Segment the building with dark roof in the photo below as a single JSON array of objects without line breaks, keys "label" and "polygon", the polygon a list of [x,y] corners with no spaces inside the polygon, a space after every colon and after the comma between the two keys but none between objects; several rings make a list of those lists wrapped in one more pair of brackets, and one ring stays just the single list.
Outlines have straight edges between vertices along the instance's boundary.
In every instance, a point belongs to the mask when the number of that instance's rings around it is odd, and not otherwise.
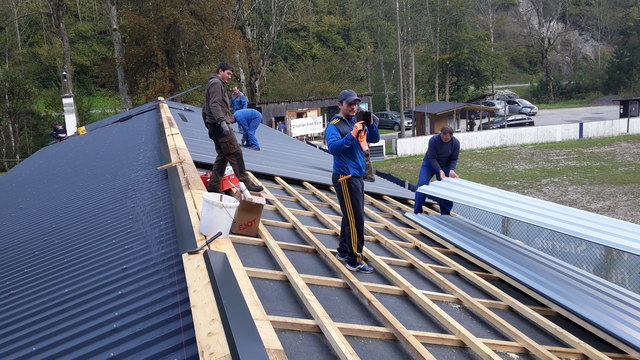
[{"label": "building with dark roof", "polygon": [[479,110],[477,111],[487,112],[495,110],[495,108],[485,106],[476,104],[441,101],[435,101],[417,106],[413,111],[417,135],[425,135],[438,133],[443,126],[448,125],[455,129],[462,127],[458,121],[467,119],[460,119],[460,115],[462,110],[472,111]]},{"label": "building with dark roof", "polygon": [[[637,359],[639,350],[595,326],[586,329],[574,315],[559,312],[560,306],[484,261],[403,215],[412,208],[413,193],[380,178],[366,186],[365,258],[377,270],[372,274],[351,273],[335,257],[341,218],[338,202],[330,183],[330,155],[264,126],[257,131],[262,151],[243,150],[248,170],[268,195],[257,237],[237,235],[216,239],[200,251],[190,251],[208,241],[198,230],[205,189],[199,175],[210,166],[216,153],[202,122],[199,108],[160,100],[87,126],[88,132],[42,149],[0,178],[1,263],[3,278],[0,284],[0,355],[4,358],[245,358],[249,359],[404,358],[464,359],[483,358],[561,358]],[[481,230],[465,223],[465,236]],[[518,252],[528,252],[527,246],[518,246]]]}]

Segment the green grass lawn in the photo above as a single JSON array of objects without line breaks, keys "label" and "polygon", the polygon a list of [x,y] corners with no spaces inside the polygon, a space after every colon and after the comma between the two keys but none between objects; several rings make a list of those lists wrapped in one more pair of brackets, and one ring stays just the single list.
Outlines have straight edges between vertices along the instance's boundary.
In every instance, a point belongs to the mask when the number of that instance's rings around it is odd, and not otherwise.
[{"label": "green grass lawn", "polygon": [[[535,188],[552,179],[575,185],[601,184],[603,186],[626,185],[637,185],[640,189],[640,134],[620,137],[593,139],[513,147],[504,147],[461,152],[456,171],[462,178],[487,185],[513,191]],[[375,162],[374,166],[381,171],[392,174],[415,185],[424,155]]]},{"label": "green grass lawn", "polygon": [[379,129],[379,133],[382,134],[395,133],[399,132],[397,131],[386,129]]}]

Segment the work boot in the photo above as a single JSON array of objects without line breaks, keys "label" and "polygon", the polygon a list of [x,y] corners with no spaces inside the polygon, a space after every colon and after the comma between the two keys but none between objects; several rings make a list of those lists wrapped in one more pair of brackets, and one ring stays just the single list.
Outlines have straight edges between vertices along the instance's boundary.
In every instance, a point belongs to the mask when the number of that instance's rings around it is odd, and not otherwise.
[{"label": "work boot", "polygon": [[250,184],[245,187],[251,192],[261,192],[265,189],[262,186]]}]

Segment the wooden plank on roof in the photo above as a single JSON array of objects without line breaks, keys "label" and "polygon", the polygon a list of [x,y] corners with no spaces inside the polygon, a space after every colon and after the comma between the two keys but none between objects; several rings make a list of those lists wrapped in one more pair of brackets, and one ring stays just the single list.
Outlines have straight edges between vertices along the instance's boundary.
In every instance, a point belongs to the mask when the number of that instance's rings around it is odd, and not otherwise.
[{"label": "wooden plank on roof", "polygon": [[[336,287],[343,288],[349,287],[344,280],[329,277],[314,275],[301,274],[301,278],[308,284]],[[273,280],[287,280],[286,276],[283,272],[275,270],[270,270],[255,268],[245,268],[247,274],[251,277],[261,278]],[[367,289],[373,292],[395,295],[403,295],[406,293],[400,287],[393,285],[389,285],[366,282],[362,282]],[[424,295],[430,299],[444,302],[455,303],[462,303],[459,299],[450,294],[441,293],[425,290],[421,290]],[[500,301],[478,298],[477,301],[483,304],[487,307],[497,309],[510,309],[510,306]],[[529,306],[533,309],[535,309],[547,315],[557,315],[556,312],[548,309],[534,306]]]},{"label": "wooden plank on roof", "polygon": [[359,356],[340,332],[331,318],[297,271],[284,252],[276,242],[264,225],[259,224],[259,234],[264,240],[271,253],[287,277],[290,283],[309,312],[317,322],[323,333],[331,345],[338,357],[342,359],[359,359]]},{"label": "wooden plank on roof", "polygon": [[[360,325],[337,322],[336,325],[345,336],[354,336],[377,339],[395,339],[394,335],[389,329],[380,326]],[[320,332],[319,326],[311,319],[304,319],[281,316],[270,316],[269,318],[275,328],[295,331],[316,332]],[[464,346],[464,343],[454,335],[429,332],[423,331],[411,330],[411,332],[420,342],[430,344],[440,344],[459,347]],[[513,341],[484,338],[480,339],[493,350],[508,353],[526,353],[526,349],[521,345]],[[561,358],[572,359],[584,359],[583,354],[578,350],[564,347],[548,346],[544,346],[548,351]],[[604,353],[613,360],[631,360],[636,358],[626,354],[610,353]]]},{"label": "wooden plank on roof", "polygon": [[[465,276],[462,272],[476,276],[479,281],[485,281],[483,277],[503,279],[498,274],[472,271],[465,268],[443,254],[448,253],[453,253],[461,255],[460,250],[453,246],[443,239],[434,238],[435,241],[440,243],[446,248],[433,248],[417,240],[410,234],[420,234],[431,235],[420,229],[398,226],[394,223],[390,223],[384,215],[386,211],[391,218],[391,216],[401,219],[409,226],[413,226],[412,222],[396,211],[392,206],[402,209],[406,204],[395,203],[388,207],[383,209],[381,214],[369,208],[369,210],[378,217],[371,216],[375,221],[367,224],[377,224],[374,227],[367,225],[367,231],[375,235],[373,236],[367,236],[366,240],[371,241],[379,240],[383,244],[388,247],[394,247],[397,252],[406,252],[405,248],[414,247],[421,249],[429,254],[426,250],[428,248],[437,259],[447,259],[443,263],[451,267],[445,267],[439,266],[438,270],[429,264],[425,264],[416,259],[403,257],[402,265],[411,264],[420,264],[434,273],[440,272],[444,272],[444,269],[450,269],[459,273],[460,275]],[[570,358],[585,358],[584,352],[580,349],[545,346],[529,341],[526,337],[516,336],[518,342],[492,340],[490,339],[477,339],[493,351],[513,351],[523,353],[532,352],[532,347],[534,353],[543,358],[554,358],[558,356]],[[324,214],[315,206],[317,202],[310,201],[305,198],[283,180],[276,177],[276,181],[290,194],[294,195],[298,202],[311,211],[319,220],[332,229],[331,233],[337,233],[338,229],[336,222],[340,217]],[[480,312],[484,311],[486,316],[493,316],[488,314],[481,307],[492,308],[513,309],[513,307],[504,302],[496,301],[492,303],[486,300],[471,298],[465,293],[464,295],[456,294],[454,302],[460,302],[467,301],[467,305],[470,309]],[[275,206],[293,225],[297,229],[313,244],[313,238],[305,234],[310,231],[309,227],[302,225],[295,217],[292,211],[287,211],[287,209],[283,204],[279,203]],[[304,275],[300,277],[307,283],[318,283],[327,286],[338,286],[342,287],[346,284],[353,289],[353,287],[344,280],[344,284],[333,279],[327,282],[318,276],[309,276]],[[307,183],[302,183],[308,190],[323,200],[331,199],[329,207],[340,209],[334,200],[336,196],[330,197],[325,194],[326,198],[318,195],[323,193]],[[399,235],[401,238],[406,237],[409,242],[405,242],[387,239],[376,231],[379,228],[385,228]],[[558,313],[551,309],[534,306],[527,306],[519,304],[528,308],[530,312],[535,313],[555,316]],[[406,288],[411,286],[410,284],[405,287],[396,287],[385,285],[381,292],[388,293],[407,293]],[[317,250],[329,262],[337,262],[328,249]],[[624,354],[611,354],[607,353],[603,356],[611,356],[615,358],[627,359],[631,356]],[[379,266],[387,266],[383,263],[393,262],[397,259],[379,258],[381,262]],[[367,197],[367,204],[372,204],[378,208],[378,200]],[[355,325],[355,331],[364,334],[370,334],[362,327]],[[497,327],[501,327],[505,324],[500,323],[501,319],[489,321]],[[251,274],[254,276],[262,276],[261,271],[258,270]],[[461,346],[463,343],[456,334],[455,338]],[[344,329],[341,324],[337,324],[341,331],[346,334]],[[484,268],[488,268],[480,262],[476,262]],[[435,339],[437,344],[443,339]],[[347,328],[354,326],[347,323]],[[426,292],[422,292],[425,296],[429,297]],[[507,298],[513,300],[512,298],[505,294]],[[327,251],[332,255],[326,256]],[[310,213],[305,210],[304,215]],[[275,273],[268,276],[277,276]],[[314,326],[307,323],[305,326]],[[422,272],[429,272],[423,269]],[[296,251],[303,250],[298,248]],[[455,267],[449,264],[455,264]],[[540,318],[545,319],[541,315]],[[508,323],[507,326],[512,327]]]},{"label": "wooden plank on roof", "polygon": [[[201,254],[191,255],[184,253],[182,257],[199,354],[202,359],[218,359],[231,357],[229,349],[215,299],[204,259]],[[206,241],[206,237],[198,232],[200,215],[202,210],[202,196],[206,191],[184,141],[166,103],[162,101],[159,105],[165,137],[166,135],[171,163],[175,163],[192,225],[193,235],[199,245]],[[287,359],[284,350],[267,316],[258,299],[248,277],[244,271],[238,256],[228,239],[218,239],[207,247],[225,252],[228,257],[242,290],[270,359]]]},{"label": "wooden plank on roof", "polygon": [[[545,359],[556,359],[556,356],[540,345],[485,306],[470,296],[465,292],[411,254],[402,248],[398,247],[393,242],[389,242],[389,247],[397,254],[409,262],[426,276],[434,281],[440,286],[461,300],[463,304],[472,309],[490,323],[525,346],[527,350],[539,357]],[[415,238],[403,231],[393,223],[387,221],[387,226],[396,234],[408,241],[415,241]],[[365,209],[369,216],[376,218],[376,214]],[[385,238],[380,233],[375,236]],[[386,221],[386,219],[381,220]]]},{"label": "wooden plank on roof", "polygon": [[[463,276],[468,279],[481,288],[510,306],[517,312],[534,323],[544,328],[552,334],[570,345],[581,351],[587,356],[593,359],[607,359],[608,357],[596,349],[554,323],[540,314],[513,298],[464,267],[458,264],[449,258],[440,254],[439,252],[433,251],[427,246],[422,244],[423,249],[438,260],[454,268]],[[433,233],[427,231],[419,225],[415,224],[416,228],[423,231],[426,235],[435,240],[438,238],[440,243],[446,243],[445,239],[441,239]],[[519,289],[536,299],[541,298],[537,295],[519,285]],[[371,198],[380,208],[385,208],[386,205]],[[394,225],[390,223],[390,227],[400,234],[404,233],[401,229],[393,228]],[[417,243],[419,241],[412,237],[410,241]],[[500,274],[501,279],[507,278],[504,274]],[[499,274],[497,270],[493,269],[494,272]],[[559,309],[551,307],[556,311]],[[458,248],[457,252],[462,253]]]},{"label": "wooden plank on roof", "polygon": [[[437,251],[431,250],[432,254],[437,254],[437,259],[441,259],[446,264],[455,264],[457,269],[461,269],[467,274],[474,277],[472,281],[478,280],[490,288],[489,293],[498,292],[502,293],[504,299],[509,299],[509,304],[518,303],[518,309],[522,309],[535,321],[539,322],[543,318],[548,328],[555,330],[563,330],[557,336],[575,346],[596,359],[604,359],[606,356],[562,329],[536,312],[503,293],[473,273]],[[532,340],[489,310],[477,301],[458,289],[457,296],[462,296],[462,301],[485,317],[492,324],[503,329],[511,336],[522,342],[527,349],[538,356],[544,358],[555,358],[555,356],[543,347]],[[368,215],[388,224],[389,228],[422,248],[431,248],[419,242],[396,225],[381,217],[369,209],[365,209]],[[416,267],[422,270],[428,269],[428,267],[399,247],[394,242],[391,247],[407,255],[411,261],[421,265]],[[409,284],[401,287],[420,304],[425,305],[419,294]],[[449,285],[444,288],[457,288],[430,268],[428,272],[439,277],[439,281]],[[371,227],[365,225],[366,230],[370,233],[376,234],[375,238],[382,238],[386,242],[392,243]],[[399,281],[403,281],[402,277],[398,277],[392,272],[385,271],[385,274]],[[339,205],[330,199],[324,198],[334,209],[339,209]],[[370,259],[375,259],[375,255],[365,249],[365,255]],[[461,334],[455,330],[461,328],[454,323],[448,324],[444,325],[453,326],[454,333]],[[451,321],[445,316],[441,317],[437,316],[440,321]],[[373,203],[378,202],[368,195],[367,199]],[[323,216],[318,209],[313,209],[319,217]],[[386,264],[379,262],[375,265],[385,268]],[[321,197],[324,195],[318,192],[317,196]],[[463,332],[463,336],[471,335]],[[313,189],[311,185],[307,188]],[[310,208],[309,204],[305,204]]]},{"label": "wooden plank on roof", "polygon": [[[426,311],[440,321],[443,325],[460,338],[463,342],[477,353],[481,357],[485,359],[501,359],[497,354],[483,343],[437,305],[414,286],[400,275],[365,246],[362,253],[384,274],[398,286],[410,297]],[[318,193],[315,195],[321,197],[335,209],[339,209],[339,205],[327,197],[323,194]],[[365,223],[365,230],[377,238],[381,238],[381,235],[373,228]],[[321,218],[326,215],[311,204],[305,204]],[[341,228],[338,224],[326,218],[324,221],[337,229]],[[369,215],[374,212],[365,208]],[[302,203],[304,200],[299,199]],[[384,240],[389,241],[385,237]]]},{"label": "wooden plank on roof", "polygon": [[[280,212],[288,218],[292,223],[317,250],[320,255],[333,266],[347,283],[357,296],[360,301],[371,310],[378,320],[387,325],[405,348],[413,357],[424,359],[435,359],[431,353],[398,321],[366,287],[348,270],[344,267],[326,247],[280,202],[276,200],[276,206]],[[277,176],[275,179],[290,193],[296,193],[294,189]],[[305,198],[304,200],[300,199],[303,202],[309,201]],[[259,181],[254,176],[253,181]],[[302,195],[298,194],[299,198],[304,198]]]},{"label": "wooden plank on roof", "polygon": [[[211,291],[211,283],[206,268],[203,256],[191,256],[184,252],[182,259],[190,301],[195,334],[200,357],[204,359],[219,358],[230,358],[231,354],[227,343],[222,322],[214,295]],[[196,224],[199,219],[199,213],[195,207],[191,190],[188,183],[184,179],[185,174],[182,168],[193,164],[188,153],[189,161],[184,157],[184,153],[178,149],[183,145],[180,141],[180,133],[173,120],[167,105],[161,102],[159,105],[164,133],[167,139],[169,155],[172,163],[176,163],[177,170],[180,175],[182,190],[187,201],[187,205],[196,239],[201,242],[205,241],[204,237],[196,230]],[[193,190],[197,191],[197,186]]]}]

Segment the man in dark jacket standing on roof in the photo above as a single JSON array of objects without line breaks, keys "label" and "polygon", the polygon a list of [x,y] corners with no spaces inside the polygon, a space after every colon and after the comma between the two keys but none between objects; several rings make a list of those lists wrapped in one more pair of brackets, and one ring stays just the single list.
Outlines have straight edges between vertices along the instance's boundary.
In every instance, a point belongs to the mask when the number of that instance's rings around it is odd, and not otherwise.
[{"label": "man in dark jacket standing on roof", "polygon": [[380,137],[378,129],[369,116],[367,122],[356,120],[356,113],[360,100],[354,90],[342,90],[338,97],[339,114],[334,116],[325,129],[325,137],[329,151],[333,156],[333,167],[332,182],[336,192],[342,213],[342,217],[337,259],[346,263],[347,269],[367,273],[373,272],[374,268],[365,262],[362,253],[364,245],[364,188],[363,177],[365,173],[365,151],[369,149],[367,143],[377,143]]},{"label": "man in dark jacket standing on roof", "polygon": [[233,77],[233,67],[224,61],[217,66],[216,74],[210,76],[205,92],[205,98],[202,110],[202,116],[210,138],[214,141],[217,156],[213,165],[212,174],[208,185],[207,190],[211,192],[220,192],[219,184],[224,174],[228,162],[232,167],[237,178],[245,184],[249,191],[259,192],[263,190],[262,186],[253,185],[246,172],[242,152],[238,144],[234,133],[229,124],[236,121],[231,114],[229,106],[229,101],[225,86],[228,81]]},{"label": "man in dark jacket standing on roof", "polygon": [[[448,177],[454,178],[458,177],[455,171],[459,155],[460,147],[460,143],[453,135],[453,129],[448,126],[444,126],[439,134],[435,134],[429,139],[427,151],[423,160],[418,180],[417,187],[428,184],[435,174],[438,181]],[[414,213],[418,214],[423,212],[423,205],[427,195],[416,190],[414,209]],[[439,198],[435,198],[439,205],[441,215],[449,215],[453,205],[453,201]]]}]

